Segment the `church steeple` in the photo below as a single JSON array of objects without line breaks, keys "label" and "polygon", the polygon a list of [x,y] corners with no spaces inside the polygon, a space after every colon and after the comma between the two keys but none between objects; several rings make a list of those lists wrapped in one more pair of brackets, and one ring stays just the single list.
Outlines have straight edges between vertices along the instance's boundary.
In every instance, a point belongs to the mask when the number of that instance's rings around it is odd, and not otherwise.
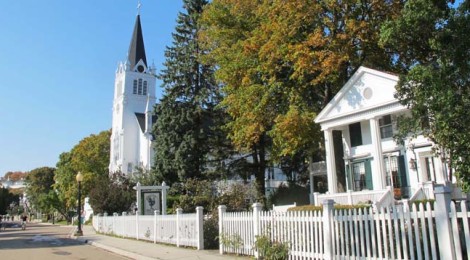
[{"label": "church steeple", "polygon": [[132,70],[141,59],[147,68],[147,64],[145,51],[142,31],[140,19],[140,15],[138,14],[136,18],[136,20],[132,37],[128,53],[128,59],[130,63],[130,67]]}]

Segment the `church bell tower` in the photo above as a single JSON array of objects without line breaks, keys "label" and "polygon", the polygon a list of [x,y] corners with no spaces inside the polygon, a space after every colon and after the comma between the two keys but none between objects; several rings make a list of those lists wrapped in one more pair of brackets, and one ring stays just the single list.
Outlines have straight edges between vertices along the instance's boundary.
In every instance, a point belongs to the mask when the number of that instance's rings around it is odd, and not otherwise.
[{"label": "church bell tower", "polygon": [[152,110],[156,100],[155,94],[156,88],[156,76],[154,66],[148,66],[144,45],[140,15],[139,13],[136,18],[135,24],[127,56],[127,61],[119,63],[115,76],[113,107],[110,162],[109,169],[111,173],[120,172],[128,175],[140,169],[149,171],[153,160],[153,150],[151,146],[152,138],[151,132],[153,123],[152,116]]}]

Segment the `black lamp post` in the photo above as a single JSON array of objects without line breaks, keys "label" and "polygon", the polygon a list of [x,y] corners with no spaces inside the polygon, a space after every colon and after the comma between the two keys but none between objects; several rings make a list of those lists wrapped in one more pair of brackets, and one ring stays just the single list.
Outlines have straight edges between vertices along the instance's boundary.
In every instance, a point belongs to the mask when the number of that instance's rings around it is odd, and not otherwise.
[{"label": "black lamp post", "polygon": [[75,236],[82,236],[83,234],[81,224],[81,183],[83,179],[83,176],[79,171],[77,175],[76,174],[76,179],[78,183],[78,197],[77,210],[78,224],[78,228],[75,234]]}]

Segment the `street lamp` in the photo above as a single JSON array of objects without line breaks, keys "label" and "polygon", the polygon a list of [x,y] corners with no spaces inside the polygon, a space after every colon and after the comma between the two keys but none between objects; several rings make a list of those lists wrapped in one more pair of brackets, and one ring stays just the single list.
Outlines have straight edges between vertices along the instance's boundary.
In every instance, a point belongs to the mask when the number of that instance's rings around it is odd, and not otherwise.
[{"label": "street lamp", "polygon": [[78,228],[75,234],[75,236],[82,236],[83,234],[81,226],[81,183],[83,180],[83,176],[79,171],[78,174],[76,176],[76,180],[78,183],[78,197],[77,210],[78,224]]}]

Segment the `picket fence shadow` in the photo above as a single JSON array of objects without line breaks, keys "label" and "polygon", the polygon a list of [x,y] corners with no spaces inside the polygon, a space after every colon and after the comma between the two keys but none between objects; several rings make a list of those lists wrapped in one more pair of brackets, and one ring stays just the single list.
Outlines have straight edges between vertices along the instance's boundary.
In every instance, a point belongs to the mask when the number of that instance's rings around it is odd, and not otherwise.
[{"label": "picket fence shadow", "polygon": [[470,248],[469,213],[466,201],[454,202],[450,200],[450,191],[445,187],[437,187],[436,192],[436,202],[409,206],[406,202],[391,207],[376,209],[372,208],[340,210],[334,208],[334,201],[328,201],[324,202],[322,211],[291,211],[287,212],[261,211],[261,204],[255,203],[252,212],[226,212],[225,206],[219,206],[219,236],[237,241],[237,243],[226,243],[220,242],[220,254],[228,253],[247,255],[258,257],[258,252],[253,248],[257,236],[264,235],[269,237],[273,241],[287,244],[289,248],[289,259],[443,259],[447,260],[456,259],[470,259]]},{"label": "picket fence shadow", "polygon": [[104,216],[98,215],[93,217],[92,223],[95,230],[100,233],[127,238],[133,238],[139,240],[144,240],[151,241],[155,243],[161,243],[172,244],[178,246],[194,247],[200,250],[204,249],[203,236],[203,207],[196,207],[196,213],[188,214],[183,214],[181,209],[177,209],[177,214],[169,215],[158,215],[156,211],[153,216],[133,215],[128,215],[124,214],[120,216],[115,212],[111,217],[106,214]]}]

